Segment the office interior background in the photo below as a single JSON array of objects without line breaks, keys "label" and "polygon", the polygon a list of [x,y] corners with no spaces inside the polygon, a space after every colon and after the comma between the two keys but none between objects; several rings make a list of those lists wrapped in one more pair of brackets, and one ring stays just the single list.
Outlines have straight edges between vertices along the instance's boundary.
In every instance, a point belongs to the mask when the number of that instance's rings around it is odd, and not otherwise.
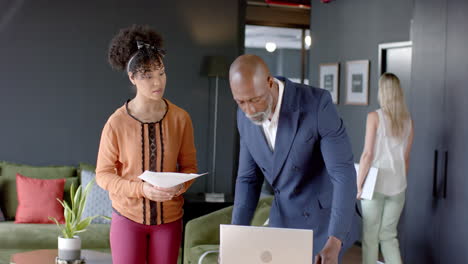
[{"label": "office interior background", "polygon": [[[468,54],[467,50],[468,0],[390,0],[276,1],[281,4],[269,4],[262,0],[197,0],[147,1],[143,0],[57,1],[0,0],[0,160],[33,165],[76,165],[81,162],[95,164],[101,131],[108,117],[134,93],[126,76],[111,69],[105,58],[110,39],[120,28],[135,24],[147,24],[159,31],[165,39],[167,82],[165,97],[187,111],[193,120],[199,172],[211,171],[212,165],[214,91],[215,79],[203,73],[203,65],[208,56],[223,56],[229,64],[239,55],[246,53],[258,54],[266,60],[273,72],[313,86],[319,86],[319,65],[325,63],[340,63],[340,92],[337,107],[351,139],[355,161],[358,162],[363,148],[367,113],[379,108],[377,99],[378,79],[383,70],[393,71],[401,77],[415,128],[415,136],[408,177],[407,201],[400,223],[400,245],[405,263],[468,263],[468,253],[465,239],[468,235],[468,183],[466,175],[468,168],[468,118]],[[227,77],[221,77],[219,81],[215,189],[211,189],[212,175],[198,179],[188,192],[194,194],[216,191],[232,199],[238,160],[238,137],[236,125],[236,105],[232,98]],[[368,105],[346,105],[346,61],[368,60],[370,64]],[[261,42],[259,35],[279,39],[275,51],[269,52]],[[301,2],[311,8],[295,6]]]}]

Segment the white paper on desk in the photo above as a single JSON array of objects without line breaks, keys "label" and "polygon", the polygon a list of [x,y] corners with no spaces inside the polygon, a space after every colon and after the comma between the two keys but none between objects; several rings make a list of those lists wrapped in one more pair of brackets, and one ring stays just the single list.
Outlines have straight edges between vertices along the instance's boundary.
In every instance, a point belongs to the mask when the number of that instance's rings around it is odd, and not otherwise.
[{"label": "white paper on desk", "polygon": [[177,185],[209,173],[197,174],[192,173],[190,174],[184,173],[162,172],[156,172],[146,171],[137,177],[155,186],[166,188],[169,188]]},{"label": "white paper on desk", "polygon": [[[370,167],[368,174],[365,180],[363,185],[362,190],[361,198],[367,200],[372,200],[374,192],[377,179],[378,172],[378,168],[372,167]],[[359,164],[355,164],[356,173],[358,174],[359,172]]]}]

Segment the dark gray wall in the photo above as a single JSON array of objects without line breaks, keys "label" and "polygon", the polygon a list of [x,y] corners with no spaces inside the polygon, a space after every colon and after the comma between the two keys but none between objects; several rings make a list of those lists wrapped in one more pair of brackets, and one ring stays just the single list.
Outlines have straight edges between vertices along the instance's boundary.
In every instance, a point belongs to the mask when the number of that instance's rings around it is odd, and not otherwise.
[{"label": "dark gray wall", "polygon": [[[241,52],[238,1],[201,0],[197,1],[174,0],[170,1],[117,0],[85,1],[11,1],[2,2],[0,13],[0,159],[36,165],[61,164],[76,165],[80,162],[95,163],[101,130],[109,115],[129,98],[134,96],[127,79],[122,73],[113,72],[106,62],[107,47],[112,36],[121,28],[134,24],[149,24],[164,36],[168,53],[166,63],[168,80],[165,97],[190,112],[195,128],[195,136],[200,172],[208,171],[211,167],[210,154],[211,109],[210,90],[215,83],[200,75],[200,66],[205,55],[225,55],[230,63]],[[219,126],[220,141],[217,162],[217,191],[231,192],[232,177],[235,160],[235,108],[226,79],[221,79],[220,87],[219,117],[222,121]],[[197,181],[191,191],[204,191],[209,177]]]},{"label": "dark gray wall", "polygon": [[[378,86],[378,45],[382,43],[406,41],[410,40],[410,27],[413,11],[413,0],[388,0],[370,1],[364,0],[342,1],[334,1],[328,4],[323,4],[318,0],[312,0],[311,17],[311,29],[312,45],[310,51],[310,73],[311,85],[319,86],[319,63],[340,62],[340,101],[337,108],[345,123],[352,143],[355,160],[359,160],[364,143],[365,128],[367,113],[378,108],[377,94]],[[370,60],[369,106],[358,106],[344,105],[345,97],[345,68],[346,62],[352,60]]]}]

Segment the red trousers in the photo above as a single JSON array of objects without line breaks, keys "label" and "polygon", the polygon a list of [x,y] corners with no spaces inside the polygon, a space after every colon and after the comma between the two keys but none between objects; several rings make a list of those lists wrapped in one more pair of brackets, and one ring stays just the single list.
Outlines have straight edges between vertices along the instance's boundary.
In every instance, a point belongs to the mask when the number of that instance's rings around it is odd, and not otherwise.
[{"label": "red trousers", "polygon": [[169,223],[158,225],[144,225],[130,220],[114,212],[113,211],[110,233],[110,239],[113,264],[176,264],[178,259],[179,249],[181,244],[182,228],[182,219]]}]

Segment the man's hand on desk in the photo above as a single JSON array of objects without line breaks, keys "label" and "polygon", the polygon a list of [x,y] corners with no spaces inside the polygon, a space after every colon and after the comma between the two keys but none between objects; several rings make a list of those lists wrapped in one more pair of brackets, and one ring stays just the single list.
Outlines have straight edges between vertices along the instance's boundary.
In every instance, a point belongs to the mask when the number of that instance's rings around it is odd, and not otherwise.
[{"label": "man's hand on desk", "polygon": [[318,254],[315,258],[315,264],[338,264],[338,257],[342,246],[342,242],[337,238],[333,236],[330,236],[327,242],[322,250]]}]

